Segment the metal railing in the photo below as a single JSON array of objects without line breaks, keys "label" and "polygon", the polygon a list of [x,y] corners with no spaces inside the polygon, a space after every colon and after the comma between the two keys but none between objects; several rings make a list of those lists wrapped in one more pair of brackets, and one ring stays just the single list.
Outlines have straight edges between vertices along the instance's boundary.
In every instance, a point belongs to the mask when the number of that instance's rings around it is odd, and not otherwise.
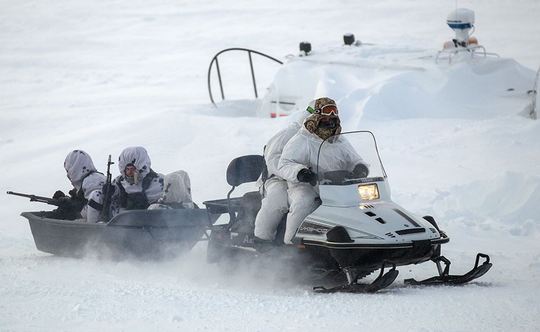
[{"label": "metal railing", "polygon": [[209,95],[211,101],[215,106],[215,102],[212,91],[212,83],[211,79],[212,75],[212,69],[215,63],[216,67],[220,90],[222,100],[225,100],[225,96],[223,86],[223,82],[220,68],[218,59],[219,55],[220,55],[226,52],[235,51],[247,52],[248,56],[251,73],[252,83],[254,91],[255,98],[258,98],[258,93],[255,75],[252,56],[252,53],[262,56],[280,64],[283,64],[283,62],[273,57],[263,53],[253,50],[245,48],[229,48],[220,51],[214,55],[208,69],[207,80],[208,89]]},{"label": "metal railing", "polygon": [[472,58],[479,54],[484,57],[490,56],[495,57],[501,57],[495,53],[486,52],[485,46],[477,45],[469,45],[471,46],[445,49],[438,51],[434,61],[438,64],[440,59],[448,59],[448,63],[451,64],[454,57],[461,53],[469,54]]}]

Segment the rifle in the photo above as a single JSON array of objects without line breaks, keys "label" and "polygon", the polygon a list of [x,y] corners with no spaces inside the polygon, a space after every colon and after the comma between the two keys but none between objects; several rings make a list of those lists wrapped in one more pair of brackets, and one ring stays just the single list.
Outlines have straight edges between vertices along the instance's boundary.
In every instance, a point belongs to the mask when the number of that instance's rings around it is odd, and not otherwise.
[{"label": "rifle", "polygon": [[103,188],[103,193],[104,197],[103,200],[102,209],[100,213],[100,220],[105,222],[109,221],[110,214],[110,210],[112,189],[112,176],[110,170],[110,166],[115,163],[111,161],[111,155],[108,156],[106,182]]},{"label": "rifle", "polygon": [[65,196],[57,199],[40,196],[9,191],[7,191],[7,194],[29,198],[31,202],[37,202],[44,203],[58,207],[55,211],[54,209],[55,214],[54,218],[58,219],[73,220],[81,217],[80,212],[86,203],[86,200],[73,199],[73,198]]},{"label": "rifle", "polygon": [[66,205],[59,199],[55,199],[31,194],[27,194],[10,191],[7,191],[7,194],[12,195],[19,196],[27,198],[29,198],[32,203],[34,201],[37,202],[53,205],[58,207]]}]

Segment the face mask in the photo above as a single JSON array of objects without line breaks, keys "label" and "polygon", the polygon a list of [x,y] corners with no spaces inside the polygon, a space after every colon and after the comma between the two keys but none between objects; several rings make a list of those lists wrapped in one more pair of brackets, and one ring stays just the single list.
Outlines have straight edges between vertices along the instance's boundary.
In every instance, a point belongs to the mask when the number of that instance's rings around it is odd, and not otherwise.
[{"label": "face mask", "polygon": [[305,123],[306,129],[320,138],[325,140],[332,136],[340,133],[341,129],[339,117],[330,115],[314,114],[308,118]]},{"label": "face mask", "polygon": [[337,117],[333,117],[327,116],[329,117],[321,117],[319,121],[318,128],[323,129],[335,129],[337,126],[339,121]]}]

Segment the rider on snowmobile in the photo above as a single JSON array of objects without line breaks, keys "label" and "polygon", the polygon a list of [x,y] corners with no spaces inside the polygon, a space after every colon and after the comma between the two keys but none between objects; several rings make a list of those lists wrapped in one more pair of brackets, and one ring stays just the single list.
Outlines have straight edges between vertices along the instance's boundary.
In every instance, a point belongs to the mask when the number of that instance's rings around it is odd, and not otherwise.
[{"label": "rider on snowmobile", "polygon": [[[303,126],[293,138],[285,145],[278,167],[279,174],[288,182],[288,195],[290,207],[287,217],[287,222],[284,240],[286,244],[291,244],[297,229],[305,218],[321,204],[319,196],[317,182],[319,176],[315,173],[317,169],[320,173],[337,170],[346,170],[351,171],[359,177],[366,177],[368,173],[367,165],[345,138],[340,136],[332,137],[341,133],[341,128],[337,105],[333,99],[323,97],[315,100],[312,113],[304,122]],[[325,139],[329,143],[323,154],[318,157],[319,148]]]},{"label": "rider on snowmobile", "polygon": [[310,115],[313,108],[308,107],[305,112],[299,112],[295,114],[296,118],[284,129],[280,131],[271,138],[266,145],[264,151],[264,157],[267,168],[267,177],[261,188],[262,196],[261,207],[256,217],[254,233],[257,239],[268,241],[274,240],[278,226],[282,219],[287,214],[289,207],[288,203],[287,182],[278,174],[278,166],[284,146],[298,131],[301,127],[306,117]]}]

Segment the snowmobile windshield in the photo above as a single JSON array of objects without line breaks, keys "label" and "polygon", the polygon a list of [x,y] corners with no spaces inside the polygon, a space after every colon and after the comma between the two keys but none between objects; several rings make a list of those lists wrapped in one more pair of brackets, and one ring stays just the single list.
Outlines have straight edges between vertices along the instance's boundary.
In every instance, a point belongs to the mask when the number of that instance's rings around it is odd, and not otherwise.
[{"label": "snowmobile windshield", "polygon": [[378,181],[382,181],[387,177],[380,159],[376,142],[374,135],[368,131],[354,131],[339,134],[322,142],[319,148],[317,160],[317,172],[320,185],[345,185],[368,182]]}]

